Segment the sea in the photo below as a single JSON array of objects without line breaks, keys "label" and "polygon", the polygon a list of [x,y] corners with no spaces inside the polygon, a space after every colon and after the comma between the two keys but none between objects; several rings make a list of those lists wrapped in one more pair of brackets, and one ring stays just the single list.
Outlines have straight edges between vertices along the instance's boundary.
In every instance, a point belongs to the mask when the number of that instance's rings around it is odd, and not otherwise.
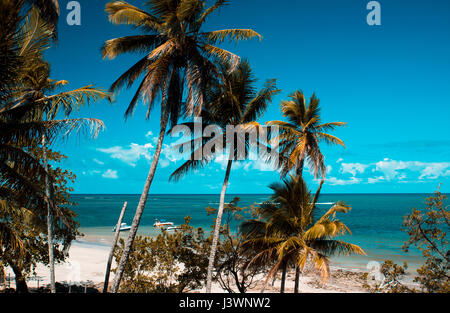
[{"label": "sea", "polygon": [[[368,256],[331,256],[331,265],[338,268],[345,268],[355,270],[364,270],[372,260],[381,263],[385,260],[390,259],[400,264],[406,261],[408,265],[409,271],[414,271],[424,263],[420,251],[414,248],[410,249],[407,253],[402,250],[402,246],[408,238],[407,233],[402,230],[402,224],[405,216],[411,212],[412,208],[425,209],[425,200],[430,194],[321,194],[318,203],[319,210],[327,211],[336,201],[344,201],[353,208],[348,214],[337,214],[337,218],[345,223],[353,234],[337,238],[361,246]],[[72,200],[78,204],[72,208],[77,214],[77,220],[80,224],[80,231],[84,236],[77,238],[78,243],[107,246],[111,244],[114,235],[113,228],[116,224],[124,202],[128,203],[123,222],[131,225],[140,195],[123,195],[77,194],[72,196]],[[219,195],[188,195],[184,194],[176,195],[156,195],[150,194],[141,220],[138,235],[147,236],[157,236],[161,231],[153,226],[155,219],[162,219],[172,222],[176,225],[183,224],[188,215],[191,219],[190,225],[194,227],[201,227],[207,231],[212,229],[214,216],[207,214],[206,207],[218,208],[219,202]],[[258,205],[269,199],[270,195],[257,194],[234,195],[230,194],[226,196],[226,203],[239,196],[239,206],[244,207],[252,205]],[[122,232],[121,237],[125,238],[129,232]],[[237,225],[232,226],[237,230]]]}]

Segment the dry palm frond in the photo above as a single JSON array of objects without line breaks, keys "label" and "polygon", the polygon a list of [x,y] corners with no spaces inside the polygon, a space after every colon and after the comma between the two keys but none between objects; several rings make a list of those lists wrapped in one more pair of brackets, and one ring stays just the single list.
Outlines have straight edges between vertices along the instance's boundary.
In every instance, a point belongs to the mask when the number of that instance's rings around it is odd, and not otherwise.
[{"label": "dry palm frond", "polygon": [[159,19],[145,11],[138,8],[124,1],[115,1],[107,4],[105,10],[108,15],[110,22],[117,24],[129,24],[133,25],[137,27],[143,27],[147,29],[156,30],[160,29],[162,27]]},{"label": "dry palm frond", "polygon": [[94,88],[93,85],[89,85],[80,88],[69,91],[47,96],[44,97],[35,101],[38,105],[41,102],[50,103],[50,107],[46,108],[47,109],[47,113],[50,118],[54,118],[62,108],[64,111],[64,113],[67,117],[74,109],[77,110],[82,106],[91,102],[96,102],[103,99],[108,99],[106,100],[111,101],[111,94],[98,88]]},{"label": "dry palm frond", "polygon": [[224,30],[214,31],[203,34],[213,43],[218,43],[222,42],[227,39],[230,41],[235,41],[237,42],[241,40],[246,40],[251,39],[256,37],[260,40],[262,40],[262,36],[256,32],[250,29],[226,29]]}]

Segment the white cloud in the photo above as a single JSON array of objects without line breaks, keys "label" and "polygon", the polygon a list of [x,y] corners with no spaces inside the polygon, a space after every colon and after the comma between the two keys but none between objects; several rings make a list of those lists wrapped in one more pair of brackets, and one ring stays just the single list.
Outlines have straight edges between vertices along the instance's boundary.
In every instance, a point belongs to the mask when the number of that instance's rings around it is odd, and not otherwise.
[{"label": "white cloud", "polygon": [[382,172],[387,180],[391,180],[396,178],[400,175],[399,171],[407,169],[413,170],[417,170],[417,166],[418,165],[414,164],[419,162],[406,161],[408,162],[402,161],[391,160],[386,158],[382,161],[380,161],[375,164],[375,168],[374,171],[378,171]]},{"label": "white cloud", "polygon": [[358,163],[341,163],[340,173],[345,174],[351,174],[354,178],[368,171],[376,173],[374,177],[367,178],[367,183],[372,184],[384,181],[392,181],[394,180],[399,182],[408,181],[414,181],[428,179],[435,179],[442,177],[450,176],[450,162],[431,162],[411,161],[393,160],[386,158],[381,161],[373,163],[364,164]]},{"label": "white cloud", "polygon": [[95,158],[94,157],[93,161],[98,164],[100,165],[104,165],[104,162],[101,161]]},{"label": "white cloud", "polygon": [[111,179],[118,179],[118,172],[115,170],[108,169],[107,171],[102,174],[103,179],[104,178]]},{"label": "white cloud", "polygon": [[342,160],[344,159],[340,158],[336,161],[336,163],[340,163],[344,161]]},{"label": "white cloud", "polygon": [[134,167],[136,166],[136,162],[142,158],[149,160],[152,158],[150,151],[153,147],[152,143],[148,143],[144,145],[134,144],[136,143],[131,143],[129,148],[124,148],[120,146],[115,146],[110,148],[102,149],[96,149],[99,151],[110,155],[111,158],[118,159]]},{"label": "white cloud", "polygon": [[183,159],[183,154],[180,153],[175,149],[171,145],[163,144],[163,147],[161,153],[167,160],[171,162],[175,162]]},{"label": "white cloud", "polygon": [[352,185],[361,183],[362,180],[358,178],[354,177],[351,177],[351,178],[347,180],[343,179],[339,179],[335,177],[330,177],[328,178],[327,179],[327,183],[331,184],[332,185],[342,185],[340,186],[347,185]]},{"label": "white cloud", "polygon": [[275,170],[272,164],[265,162],[262,160],[257,160],[253,161],[250,161],[251,167],[251,169],[253,169],[265,172],[270,172],[277,171]]},{"label": "white cloud", "polygon": [[148,131],[145,136],[146,138],[150,138],[153,137],[153,132],[152,131]]},{"label": "white cloud", "polygon": [[220,165],[222,169],[226,169],[228,162],[228,157],[223,153],[224,154],[219,154],[214,160],[214,162]]},{"label": "white cloud", "polygon": [[340,172],[344,174],[347,173],[349,173],[355,176],[359,173],[361,174],[370,166],[366,164],[356,163],[342,163]]},{"label": "white cloud", "polygon": [[375,170],[383,172],[387,180],[397,179],[401,180],[407,177],[405,171],[411,171],[420,173],[419,180],[426,179],[436,179],[440,177],[450,176],[450,162],[430,162],[408,161],[400,161],[385,159],[375,164]]},{"label": "white cloud", "polygon": [[170,164],[170,162],[169,161],[164,159],[160,159],[158,163],[158,165],[162,167],[163,168],[165,168],[169,166]]},{"label": "white cloud", "polygon": [[369,178],[368,179],[368,183],[370,184],[374,184],[385,180],[385,177],[383,176],[377,176],[379,177]]},{"label": "white cloud", "polygon": [[421,177],[420,175],[419,179],[429,178],[427,179],[435,179],[441,176],[450,176],[450,163],[444,162],[442,163],[430,163],[426,164],[424,168],[421,172]]},{"label": "white cloud", "polygon": [[88,171],[83,171],[82,174],[86,176],[88,176],[97,175],[101,173],[101,171],[97,170],[90,170]]}]

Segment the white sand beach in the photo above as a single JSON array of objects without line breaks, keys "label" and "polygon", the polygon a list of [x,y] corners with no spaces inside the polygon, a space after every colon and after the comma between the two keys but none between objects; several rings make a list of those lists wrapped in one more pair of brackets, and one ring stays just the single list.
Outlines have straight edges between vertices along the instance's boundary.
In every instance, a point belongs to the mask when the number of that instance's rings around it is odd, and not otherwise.
[{"label": "white sand beach", "polygon": [[[61,283],[76,282],[80,285],[94,285],[101,290],[104,281],[106,265],[110,250],[110,246],[104,242],[99,243],[95,243],[88,241],[76,241],[72,245],[69,251],[69,257],[66,263],[55,265],[55,271],[56,281]],[[331,267],[331,276],[323,286],[318,275],[312,272],[308,272],[303,274],[300,281],[300,292],[310,293],[361,292],[367,292],[362,287],[363,281],[360,273],[354,271],[339,269]],[[40,278],[38,286],[46,286],[49,282],[49,272],[48,268],[41,264],[36,267],[36,275]],[[272,287],[272,281],[265,287],[265,292],[270,293],[278,293],[280,286],[279,276]],[[292,292],[294,287],[294,273],[290,272],[286,284],[286,293]],[[255,287],[248,292],[260,293],[263,287],[265,278],[261,276]],[[215,293],[225,293],[218,284],[214,284],[211,290]],[[27,283],[30,289],[36,288],[38,284],[37,280],[31,280]],[[6,268],[6,275],[10,274],[13,277],[12,269]],[[114,277],[114,273],[111,273],[110,284]],[[14,288],[14,281],[12,281],[10,286]],[[195,292],[204,292],[204,290],[196,290]],[[113,268],[116,266],[113,260]]]}]

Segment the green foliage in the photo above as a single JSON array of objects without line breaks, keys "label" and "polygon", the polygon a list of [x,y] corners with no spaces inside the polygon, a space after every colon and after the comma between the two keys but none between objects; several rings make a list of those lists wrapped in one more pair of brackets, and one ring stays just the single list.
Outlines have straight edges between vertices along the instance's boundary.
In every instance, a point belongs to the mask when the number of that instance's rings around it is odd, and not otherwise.
[{"label": "green foliage", "polygon": [[445,204],[446,196],[441,194],[438,188],[434,195],[426,199],[426,207],[424,211],[414,208],[410,214],[405,217],[403,225],[410,238],[404,245],[402,249],[407,252],[410,246],[416,246],[421,252],[426,261],[424,265],[416,271],[420,275],[413,280],[421,284],[422,291],[435,293],[442,292],[446,293],[450,292],[449,267],[450,269],[450,255],[449,244],[447,236],[450,226],[450,212]]},{"label": "green foliage", "polygon": [[[414,277],[414,282],[419,283],[422,292],[435,293],[450,293],[449,260],[450,253],[448,247],[447,231],[449,230],[450,213],[445,205],[446,196],[441,194],[438,187],[438,189],[433,196],[426,198],[426,203],[427,207],[423,210],[413,208],[411,213],[404,217],[403,230],[408,233],[409,238],[405,243],[402,248],[407,253],[412,245],[420,250],[426,262],[417,270],[418,276]],[[392,293],[405,292],[417,292],[417,290],[409,288],[401,283],[400,280],[405,273],[407,266],[405,261],[403,268],[390,260],[386,260],[381,268],[381,272],[385,277],[383,283],[378,286],[365,285],[371,292],[388,292]]]},{"label": "green foliage", "polygon": [[[120,292],[131,293],[186,292],[202,288],[207,274],[208,259],[212,238],[212,230],[208,237],[202,228],[195,229],[189,225],[190,218],[186,217],[186,223],[173,233],[163,232],[155,238],[137,236],[133,244],[130,256],[125,269],[123,278],[120,288]],[[266,267],[251,266],[250,262],[253,256],[246,254],[242,247],[244,239],[239,233],[231,232],[231,222],[241,222],[251,209],[238,207],[239,198],[234,198],[225,208],[225,221],[220,230],[220,238],[218,245],[215,266],[217,273],[215,278],[223,289],[231,293],[238,292],[245,293],[247,289],[254,285],[254,278],[263,271]],[[114,254],[116,261],[120,260],[126,242],[121,238]],[[215,208],[209,207],[205,209],[208,215],[213,215],[217,212]]]},{"label": "green foliage", "polygon": [[[371,283],[369,280],[363,287],[374,293],[397,293],[414,292],[414,289],[410,289],[401,282],[401,278],[402,279],[406,273],[408,263],[404,262],[403,266],[398,265],[391,260],[387,260],[380,266],[380,272],[382,279],[381,281],[377,281],[373,276],[371,280],[375,280],[375,283]],[[366,273],[364,278],[369,279],[369,275],[370,274]]]},{"label": "green foliage", "polygon": [[[204,238],[204,233],[201,228],[195,229],[189,225],[190,218],[186,217],[186,223],[173,233],[164,232],[155,238],[138,236],[134,240],[130,256],[124,271],[123,278],[120,288],[120,292],[133,293],[165,293],[170,292],[175,293],[179,293],[201,288],[204,279],[205,281],[208,262],[209,241]],[[125,241],[120,239],[119,245],[116,249],[114,256],[117,262],[120,260],[125,246]]]},{"label": "green foliage", "polygon": [[[27,194],[14,199],[0,200],[0,266],[11,266],[14,270],[16,275],[32,275],[37,263],[49,264],[46,217],[45,211],[46,205],[45,199],[35,199],[31,201]],[[55,166],[49,168],[49,174],[53,182],[53,203],[57,207],[57,211],[53,218],[54,250],[55,262],[63,262],[67,256],[67,251],[72,241],[80,234],[77,230],[80,225],[75,220],[76,214],[69,208],[75,204],[70,199],[70,192],[74,190],[67,185],[75,180],[75,175],[69,171]],[[49,161],[55,164],[59,163],[65,156],[51,150],[47,150],[47,157]],[[42,149],[37,147],[29,152],[38,159],[42,157]],[[44,188],[43,182],[36,182],[38,188]]]},{"label": "green foliage", "polygon": [[436,257],[429,257],[426,262],[422,267],[417,270],[418,276],[413,280],[419,283],[422,287],[422,291],[430,292],[435,293],[450,293],[450,286],[449,269],[448,262]]},{"label": "green foliage", "polygon": [[[240,223],[247,217],[252,215],[254,207],[249,208],[245,207],[242,208],[238,206],[240,198],[236,197],[229,203],[224,206],[224,222],[220,230],[220,237],[217,248],[217,253],[215,262],[215,266],[217,273],[215,278],[223,289],[231,293],[237,292],[244,293],[250,288],[254,286],[256,276],[266,271],[266,266],[258,266],[250,263],[254,256],[247,253],[243,248],[243,244],[245,239],[240,232],[231,232],[231,222]],[[215,209],[207,207],[208,215],[215,214]]]}]

